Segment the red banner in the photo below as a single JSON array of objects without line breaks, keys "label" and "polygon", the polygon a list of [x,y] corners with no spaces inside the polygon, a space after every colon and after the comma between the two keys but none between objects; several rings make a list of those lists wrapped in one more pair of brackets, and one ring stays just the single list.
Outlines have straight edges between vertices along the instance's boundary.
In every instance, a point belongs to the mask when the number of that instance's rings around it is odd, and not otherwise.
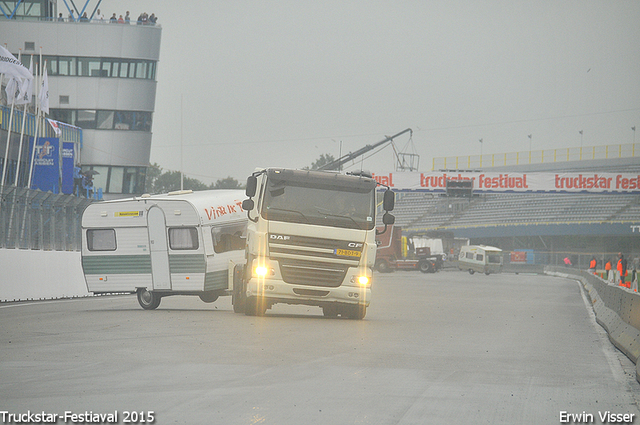
[{"label": "red banner", "polygon": [[540,172],[526,173],[458,172],[449,173],[445,172],[430,172],[426,173],[410,172],[394,172],[385,174],[373,174],[377,182],[398,190],[409,190],[442,192],[446,190],[446,180],[473,180],[473,192],[503,192],[507,193],[546,192],[589,193],[609,193],[640,194],[640,174],[624,173],[545,173]]}]

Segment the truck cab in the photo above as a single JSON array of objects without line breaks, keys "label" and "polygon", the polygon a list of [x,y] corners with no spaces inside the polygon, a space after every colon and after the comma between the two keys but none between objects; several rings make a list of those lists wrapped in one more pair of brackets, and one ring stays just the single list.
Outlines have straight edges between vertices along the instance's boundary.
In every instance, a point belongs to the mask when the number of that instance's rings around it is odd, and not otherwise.
[{"label": "truck cab", "polygon": [[[356,319],[363,319],[371,298],[371,286],[376,254],[376,181],[368,174],[349,175],[335,172],[266,168],[257,170],[248,178],[246,193],[249,198],[242,205],[248,216],[246,259],[246,266],[238,271],[233,293],[234,311],[252,315],[262,315],[275,303],[312,305],[321,307],[325,316],[340,316]],[[386,190],[383,222],[392,225],[394,218],[387,212],[393,210],[393,192]]]}]

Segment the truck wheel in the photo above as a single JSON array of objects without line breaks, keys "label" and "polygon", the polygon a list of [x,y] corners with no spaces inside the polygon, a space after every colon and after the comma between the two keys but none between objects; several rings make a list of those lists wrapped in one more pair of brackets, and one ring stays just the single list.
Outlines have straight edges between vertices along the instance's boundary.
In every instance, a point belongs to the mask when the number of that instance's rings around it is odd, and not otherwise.
[{"label": "truck wheel", "polygon": [[487,275],[490,275],[490,273],[491,272],[487,271],[486,270],[485,275],[489,276]]},{"label": "truck wheel", "polygon": [[145,288],[140,288],[137,292],[137,298],[140,305],[143,309],[148,310],[152,310],[156,309],[159,305],[161,300],[160,296],[152,291],[149,291]]},{"label": "truck wheel", "polygon": [[244,289],[243,274],[243,266],[236,266],[234,270],[233,283],[232,299],[233,311],[236,313],[245,313],[246,298],[246,294]]},{"label": "truck wheel", "polygon": [[430,261],[425,259],[426,260],[421,260],[418,264],[418,266],[419,270],[423,273],[435,273],[434,266]]},{"label": "truck wheel", "polygon": [[376,269],[381,273],[389,273],[392,271],[390,266],[388,262],[386,260],[382,260],[377,264]]},{"label": "truck wheel", "polygon": [[210,292],[207,292],[200,294],[199,297],[203,302],[208,303],[212,303],[216,301],[219,297],[219,295]]},{"label": "truck wheel", "polygon": [[245,311],[245,315],[250,316],[263,316],[267,310],[265,301],[263,297],[256,297],[252,296],[246,298]]},{"label": "truck wheel", "polygon": [[470,269],[468,270],[470,275],[472,275],[476,272],[472,269]]},{"label": "truck wheel", "polygon": [[335,306],[324,306],[326,307],[322,307],[324,317],[337,317],[339,313],[338,310],[339,309]]},{"label": "truck wheel", "polygon": [[361,320],[365,317],[366,313],[366,306],[358,304],[356,305],[347,305],[343,307],[343,313],[342,315],[350,319],[357,320]]}]

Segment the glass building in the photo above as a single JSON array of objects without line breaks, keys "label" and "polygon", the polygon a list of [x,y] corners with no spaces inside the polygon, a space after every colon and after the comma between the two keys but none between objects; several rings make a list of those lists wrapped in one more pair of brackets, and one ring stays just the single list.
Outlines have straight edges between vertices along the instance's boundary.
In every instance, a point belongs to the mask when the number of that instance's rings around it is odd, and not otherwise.
[{"label": "glass building", "polygon": [[[145,176],[149,161],[152,137],[152,127],[157,85],[156,76],[160,50],[161,28],[158,24],[138,25],[134,20],[129,24],[117,24],[91,19],[100,2],[64,2],[64,10],[57,10],[57,0],[1,1],[0,8],[0,33],[7,48],[17,57],[21,52],[23,63],[28,67],[31,60],[46,63],[48,73],[50,118],[83,128],[83,144],[80,157],[81,168],[95,170],[94,187],[102,188],[105,200],[143,193]],[[86,12],[89,20],[77,19]]]}]

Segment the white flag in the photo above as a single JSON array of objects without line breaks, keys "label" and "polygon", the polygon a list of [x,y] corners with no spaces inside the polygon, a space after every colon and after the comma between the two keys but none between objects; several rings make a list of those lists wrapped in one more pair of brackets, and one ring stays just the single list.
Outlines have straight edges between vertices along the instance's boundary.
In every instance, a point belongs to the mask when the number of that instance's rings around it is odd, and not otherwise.
[{"label": "white flag", "polygon": [[20,90],[21,82],[19,78],[15,77],[11,77],[7,84],[5,89],[7,96],[7,104],[17,103],[17,99],[20,94]]},{"label": "white flag", "polygon": [[49,114],[49,100],[48,79],[48,75],[46,65],[44,68],[43,79],[41,89],[41,91],[39,95],[40,109],[47,114]]},{"label": "white flag", "polygon": [[[20,87],[20,92],[16,100],[16,104],[30,104],[33,93],[33,80],[24,79]],[[29,72],[32,72],[33,68],[33,62],[32,60],[29,68]]]},{"label": "white flag", "polygon": [[55,133],[58,137],[62,134],[62,130],[60,129],[58,125],[58,121],[57,121],[47,118],[47,120],[53,129]]},{"label": "white flag", "polygon": [[0,74],[6,74],[15,77],[30,79],[34,79],[32,73],[6,49],[2,46],[0,46]]}]

